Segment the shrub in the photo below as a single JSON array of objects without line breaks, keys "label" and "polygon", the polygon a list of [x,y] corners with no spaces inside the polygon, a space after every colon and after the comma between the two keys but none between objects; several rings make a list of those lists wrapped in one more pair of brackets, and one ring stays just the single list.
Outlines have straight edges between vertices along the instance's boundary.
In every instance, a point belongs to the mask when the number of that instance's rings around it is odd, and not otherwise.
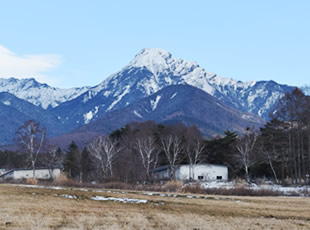
[{"label": "shrub", "polygon": [[63,173],[62,173],[54,179],[53,184],[57,186],[67,186],[74,187],[78,185],[79,183],[67,177],[67,175]]},{"label": "shrub", "polygon": [[30,185],[38,185],[38,180],[35,178],[28,178],[27,180],[26,178],[25,184]]},{"label": "shrub", "polygon": [[241,187],[231,188],[210,188],[204,189],[204,193],[208,194],[217,195],[224,195],[243,196],[278,196],[283,195],[283,193],[279,191],[277,191],[265,189],[254,190],[252,189],[240,186]]},{"label": "shrub", "polygon": [[112,189],[116,189],[129,190],[134,189],[135,186],[133,185],[122,182],[108,182],[103,184],[103,188]]},{"label": "shrub", "polygon": [[173,180],[170,180],[172,181],[168,181],[163,187],[163,190],[167,192],[181,192],[182,190],[182,186],[183,186],[182,182]]},{"label": "shrub", "polygon": [[203,194],[204,192],[204,191],[201,187],[200,183],[193,183],[195,184],[190,184],[184,187],[183,186],[182,192],[187,193],[199,194]]}]

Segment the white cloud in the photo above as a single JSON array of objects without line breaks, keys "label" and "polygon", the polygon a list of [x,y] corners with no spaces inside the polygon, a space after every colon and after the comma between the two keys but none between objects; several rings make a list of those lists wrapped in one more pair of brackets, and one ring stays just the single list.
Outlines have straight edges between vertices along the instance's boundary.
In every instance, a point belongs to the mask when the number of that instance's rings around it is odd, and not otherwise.
[{"label": "white cloud", "polygon": [[56,67],[60,64],[60,55],[22,55],[20,56],[9,50],[3,46],[0,45],[0,78],[7,78],[12,77],[20,79],[23,78],[34,78],[39,81],[47,83],[52,83],[56,81],[45,74],[43,74]]}]

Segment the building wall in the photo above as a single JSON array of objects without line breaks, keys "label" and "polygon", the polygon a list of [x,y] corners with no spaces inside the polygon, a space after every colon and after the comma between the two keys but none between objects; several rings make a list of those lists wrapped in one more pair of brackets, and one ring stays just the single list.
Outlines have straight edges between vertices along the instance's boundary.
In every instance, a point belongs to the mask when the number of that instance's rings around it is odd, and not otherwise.
[{"label": "building wall", "polygon": [[[191,171],[189,165],[181,165],[176,168],[175,173],[175,178],[178,180],[185,180],[214,181],[218,180],[223,181],[227,181],[228,179],[228,167],[221,165],[203,164],[193,165],[193,167]],[[169,179],[169,170],[168,168],[165,170],[163,170],[155,173],[155,178],[160,179]]]},{"label": "building wall", "polygon": [[191,169],[189,165],[181,165],[177,171],[176,174],[176,178],[179,180],[188,180],[193,179],[191,180],[209,181],[213,181],[218,180],[227,181],[228,179],[228,168],[225,166],[220,165],[204,164],[200,164],[198,165],[194,165]]},{"label": "building wall", "polygon": [[[47,169],[36,169],[35,172],[35,178],[38,179],[47,179],[54,178],[60,175],[60,169],[49,170]],[[11,177],[6,178],[8,179],[23,179],[32,178],[33,176],[33,170],[15,170],[13,174],[13,178]]]}]

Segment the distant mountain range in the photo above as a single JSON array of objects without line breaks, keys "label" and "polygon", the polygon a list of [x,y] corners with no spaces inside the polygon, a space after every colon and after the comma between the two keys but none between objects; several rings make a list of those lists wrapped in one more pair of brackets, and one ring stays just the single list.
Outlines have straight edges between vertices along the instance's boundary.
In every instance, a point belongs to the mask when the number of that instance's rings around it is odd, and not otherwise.
[{"label": "distant mountain range", "polygon": [[[284,93],[292,91],[294,87],[278,84],[272,81],[249,82],[245,83],[207,72],[196,63],[175,58],[165,50],[157,48],[144,49],[125,67],[120,71],[112,75],[97,86],[67,89],[60,89],[51,87],[46,84],[39,83],[33,79],[0,79],[0,145],[11,143],[19,126],[29,119],[39,120],[43,126],[47,128],[49,136],[59,140],[79,136],[78,133],[92,133],[91,137],[95,136],[100,133],[108,133],[130,122],[152,120],[163,123],[171,123],[182,122],[188,125],[197,125],[205,136],[211,136],[222,133],[226,130],[241,132],[247,126],[261,126],[267,119],[275,104]],[[64,138],[56,138],[60,135]]]}]

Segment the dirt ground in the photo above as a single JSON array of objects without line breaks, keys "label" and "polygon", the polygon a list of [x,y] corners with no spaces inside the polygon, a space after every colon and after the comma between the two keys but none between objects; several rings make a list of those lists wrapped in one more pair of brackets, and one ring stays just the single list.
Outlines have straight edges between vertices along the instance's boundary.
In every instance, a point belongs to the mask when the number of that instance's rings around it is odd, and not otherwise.
[{"label": "dirt ground", "polygon": [[[0,229],[197,229],[310,229],[310,198],[294,197],[248,197],[214,196],[203,195],[199,196],[187,194],[167,194],[173,197],[168,197],[164,194],[156,194],[127,191],[114,191],[90,189],[58,188],[47,188],[25,187],[7,184],[0,184]],[[136,199],[131,201],[141,203],[124,203],[123,198]],[[110,199],[106,201],[91,199],[98,196]]]}]

